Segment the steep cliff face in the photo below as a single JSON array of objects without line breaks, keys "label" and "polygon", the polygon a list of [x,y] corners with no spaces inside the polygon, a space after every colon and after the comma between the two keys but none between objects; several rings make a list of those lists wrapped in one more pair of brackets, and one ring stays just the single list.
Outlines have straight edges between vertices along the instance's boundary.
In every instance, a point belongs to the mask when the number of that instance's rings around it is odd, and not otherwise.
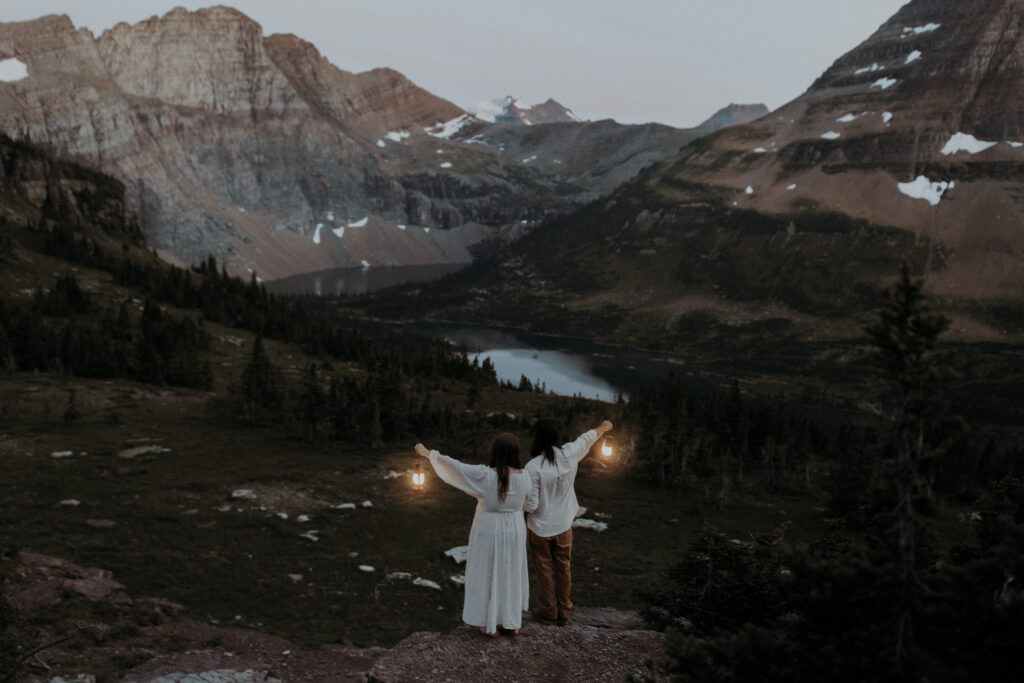
[{"label": "steep cliff face", "polygon": [[384,68],[361,74],[346,73],[327,62],[311,45],[293,36],[263,36],[260,26],[232,8],[216,7],[192,12],[180,9],[135,25],[119,24],[96,39],[88,30],[76,30],[67,17],[47,17],[31,22],[0,25],[0,59],[15,59],[27,66],[28,78],[0,84],[0,129],[17,138],[35,142],[58,156],[96,166],[120,178],[138,212],[148,242],[173,262],[191,263],[212,252],[237,271],[252,267],[268,278],[342,265],[469,261],[468,247],[535,216],[538,204],[552,211],[566,210],[592,195],[527,168],[503,169],[490,150],[428,135],[424,130],[466,115],[458,107],[427,93],[396,72]]},{"label": "steep cliff face", "polygon": [[554,100],[526,109],[507,97],[500,111],[524,125],[509,126],[473,116],[422,89],[389,68],[354,75],[331,64],[311,44],[293,35],[264,36],[260,26],[233,8],[217,7],[191,12],[180,8],[134,25],[120,24],[97,37],[60,16],[0,25],[0,60],[25,76],[0,81],[0,132],[37,144],[61,158],[88,164],[122,180],[148,242],[169,260],[187,265],[213,254],[239,274],[251,269],[267,279],[345,265],[391,265],[470,261],[470,248],[483,241],[513,239],[545,219],[569,212],[631,178],[645,166],[673,154],[695,134],[662,126],[622,126],[613,122],[582,123]]},{"label": "steep cliff face", "polygon": [[[143,240],[134,212],[126,200],[124,186],[115,179],[82,166],[53,159],[37,148],[0,135],[0,222],[37,228],[46,228],[48,222],[54,221],[78,231],[89,232],[93,238],[99,233],[125,244],[141,247]],[[8,234],[0,238],[7,245]]]}]

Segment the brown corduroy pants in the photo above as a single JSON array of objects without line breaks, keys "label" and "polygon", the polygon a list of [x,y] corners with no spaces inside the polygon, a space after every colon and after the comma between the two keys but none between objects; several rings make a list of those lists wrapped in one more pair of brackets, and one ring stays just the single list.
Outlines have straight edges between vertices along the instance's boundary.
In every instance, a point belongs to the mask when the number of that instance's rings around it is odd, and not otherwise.
[{"label": "brown corduroy pants", "polygon": [[541,537],[528,529],[528,542],[533,565],[539,614],[550,619],[569,619],[573,605],[570,598],[571,580],[572,528],[553,537]]}]

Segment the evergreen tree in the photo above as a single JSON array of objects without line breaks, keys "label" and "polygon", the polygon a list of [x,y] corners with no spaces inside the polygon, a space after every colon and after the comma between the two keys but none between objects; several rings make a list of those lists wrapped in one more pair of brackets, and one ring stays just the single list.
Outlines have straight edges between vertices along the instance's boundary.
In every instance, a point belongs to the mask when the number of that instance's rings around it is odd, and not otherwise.
[{"label": "evergreen tree", "polygon": [[889,478],[895,490],[895,525],[900,583],[896,620],[896,649],[897,665],[905,681],[918,679],[914,626],[924,588],[918,575],[918,542],[920,515],[915,506],[917,500],[931,493],[923,468],[927,467],[926,428],[935,417],[935,385],[940,376],[941,358],[936,349],[938,338],[949,326],[948,319],[928,307],[921,280],[912,278],[909,265],[901,262],[899,279],[881,292],[878,320],[866,329],[875,346],[874,359],[883,384],[883,415],[886,422],[886,445],[891,454]]},{"label": "evergreen tree", "polygon": [[254,341],[249,361],[243,371],[238,391],[243,419],[251,425],[264,415],[273,415],[280,411],[283,400],[283,383],[278,370],[272,363],[265,350],[262,336],[258,335]]}]

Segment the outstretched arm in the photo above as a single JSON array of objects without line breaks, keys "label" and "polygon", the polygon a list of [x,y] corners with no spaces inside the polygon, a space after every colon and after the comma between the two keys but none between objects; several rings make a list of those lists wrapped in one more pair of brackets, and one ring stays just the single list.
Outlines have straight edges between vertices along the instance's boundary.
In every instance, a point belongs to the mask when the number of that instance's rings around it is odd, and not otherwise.
[{"label": "outstretched arm", "polygon": [[604,420],[599,426],[584,433],[573,442],[563,446],[563,451],[568,459],[573,462],[579,462],[585,457],[595,443],[607,432],[611,430],[613,426],[610,421]]},{"label": "outstretched arm", "polygon": [[435,450],[429,450],[421,442],[413,446],[416,454],[429,460],[438,477],[447,483],[475,497],[482,497],[486,494],[487,474],[490,469],[482,465],[468,465],[442,454]]}]

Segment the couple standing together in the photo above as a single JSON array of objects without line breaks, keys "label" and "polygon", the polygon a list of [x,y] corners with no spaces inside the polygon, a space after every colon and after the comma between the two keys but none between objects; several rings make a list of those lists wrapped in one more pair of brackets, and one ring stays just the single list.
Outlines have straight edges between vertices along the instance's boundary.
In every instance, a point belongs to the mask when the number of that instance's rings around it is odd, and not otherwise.
[{"label": "couple standing together", "polygon": [[[500,631],[516,635],[521,627],[522,612],[529,610],[529,590],[526,549],[531,551],[539,606],[533,613],[534,620],[542,623],[564,625],[568,622],[573,604],[570,599],[571,577],[572,523],[579,508],[573,487],[579,464],[599,438],[612,428],[612,423],[606,420],[574,441],[560,446],[557,428],[551,420],[543,419],[536,423],[529,461],[524,468],[520,464],[519,441],[515,434],[501,433],[494,441],[489,465],[468,465],[417,443],[415,453],[429,459],[438,476],[444,481],[476,498],[478,502],[470,533],[465,583],[463,621],[494,638]],[[528,522],[524,522],[523,511],[528,512]]]}]

